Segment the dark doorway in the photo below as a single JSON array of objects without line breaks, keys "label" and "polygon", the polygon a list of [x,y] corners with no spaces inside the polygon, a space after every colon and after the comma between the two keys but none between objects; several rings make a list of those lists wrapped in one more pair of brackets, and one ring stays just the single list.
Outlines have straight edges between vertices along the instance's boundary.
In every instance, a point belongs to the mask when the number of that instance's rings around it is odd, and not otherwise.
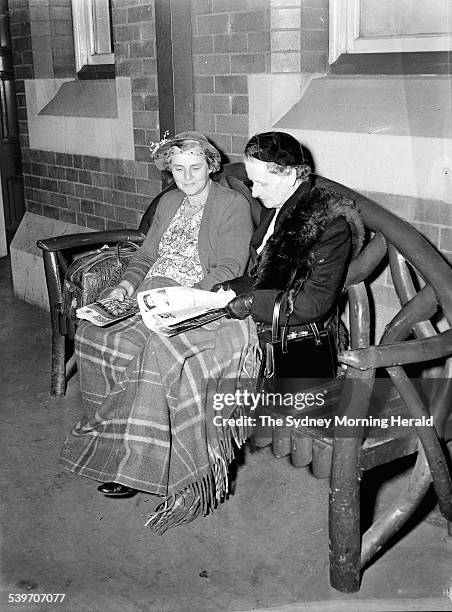
[{"label": "dark doorway", "polygon": [[16,110],[16,100],[12,62],[12,56],[8,12],[8,0],[0,0],[0,179],[4,213],[7,244],[9,245],[25,212],[23,182]]}]

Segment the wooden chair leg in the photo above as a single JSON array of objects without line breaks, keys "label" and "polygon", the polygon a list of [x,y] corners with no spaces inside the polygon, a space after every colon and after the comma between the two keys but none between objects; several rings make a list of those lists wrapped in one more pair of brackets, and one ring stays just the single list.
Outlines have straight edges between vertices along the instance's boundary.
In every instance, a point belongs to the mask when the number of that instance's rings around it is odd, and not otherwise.
[{"label": "wooden chair leg", "polygon": [[414,467],[410,475],[408,482],[394,504],[379,517],[363,536],[362,543],[361,565],[363,567],[369,563],[373,557],[391,537],[397,533],[418,507],[430,487],[431,481],[431,475],[428,463],[422,446],[419,444],[418,456]]},{"label": "wooden chair leg", "polygon": [[293,464],[297,467],[304,467],[310,464],[312,460],[312,438],[308,436],[304,436],[297,432],[291,432],[291,459]]},{"label": "wooden chair leg", "polygon": [[[354,433],[354,437],[347,438],[341,437],[341,432],[337,429],[333,449],[329,502],[330,575],[330,581],[333,588],[346,593],[356,592],[360,589],[361,566],[360,498],[360,490],[361,470],[359,466],[359,457],[364,433],[358,427]],[[364,417],[368,411],[376,371],[368,370],[363,372],[347,372],[347,378],[344,385],[338,410],[339,414],[354,418]]]},{"label": "wooden chair leg", "polygon": [[62,299],[61,278],[61,273],[57,253],[53,251],[43,250],[43,257],[49,300],[49,304],[52,332],[52,351],[51,374],[51,382],[50,395],[60,397],[64,396],[66,391],[66,373],[65,369],[66,359],[66,337],[60,333],[60,307]]},{"label": "wooden chair leg", "polygon": [[331,474],[332,452],[332,448],[330,445],[318,440],[313,440],[312,447],[312,471],[314,476],[319,479],[327,478]]},{"label": "wooden chair leg", "polygon": [[275,426],[273,429],[272,447],[273,453],[276,457],[280,458],[290,454],[291,450],[290,443],[290,428],[283,426]]},{"label": "wooden chair leg", "polygon": [[65,362],[66,352],[66,338],[57,332],[52,332],[52,353],[51,376],[51,388],[50,393],[52,396],[63,397],[66,392],[66,366]]},{"label": "wooden chair leg", "polygon": [[334,441],[329,503],[330,572],[330,582],[332,587],[344,593],[351,593],[359,591],[361,570],[360,558],[361,553],[360,514],[360,472],[358,466],[358,459],[361,443],[361,439],[347,439],[343,438]]},{"label": "wooden chair leg", "polygon": [[259,419],[258,419],[255,427],[253,437],[255,446],[258,448],[262,448],[271,444],[273,439],[271,426],[267,425],[263,425]]}]

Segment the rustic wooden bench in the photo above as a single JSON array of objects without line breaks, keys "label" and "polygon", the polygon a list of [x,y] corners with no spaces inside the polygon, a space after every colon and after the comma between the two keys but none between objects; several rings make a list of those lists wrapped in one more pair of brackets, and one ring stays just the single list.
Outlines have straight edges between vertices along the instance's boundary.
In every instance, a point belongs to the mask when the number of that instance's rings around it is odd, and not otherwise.
[{"label": "rustic wooden bench", "polygon": [[[351,434],[327,436],[322,428],[310,427],[275,428],[271,431],[256,431],[256,445],[272,444],[276,456],[291,455],[294,465],[301,466],[312,462],[314,475],[321,477],[330,476],[329,516],[331,585],[340,591],[351,592],[359,589],[362,570],[415,511],[433,480],[441,511],[448,521],[452,521],[452,487],[445,446],[446,427],[452,408],[452,269],[445,259],[409,224],[371,200],[343,186],[321,177],[315,177],[318,184],[326,185],[351,197],[357,204],[371,239],[349,269],[346,282],[349,310],[350,348],[339,356],[340,363],[347,367],[344,378],[329,384],[327,408],[331,414],[346,414],[354,418],[366,418],[379,396],[379,415],[418,418],[433,416],[435,426],[405,428],[402,436],[401,429],[393,426],[382,439],[375,428],[368,431],[358,428]],[[73,254],[82,250],[126,240],[142,242],[152,220],[160,195],[153,200],[138,230],[119,230],[62,236],[39,241],[38,246],[42,249],[48,289],[52,327],[52,356],[51,395],[65,395],[67,377],[68,343],[74,334],[74,326],[61,312],[63,277]],[[360,479],[364,470],[417,452],[417,460],[406,487],[397,501],[362,536],[360,526]],[[401,307],[387,326],[378,344],[373,340],[374,332],[369,299],[369,285],[376,269],[386,265],[387,260]],[[259,217],[260,205],[249,195],[243,163],[227,164],[219,178],[247,195],[255,222]],[[428,373],[432,364],[436,366],[434,384],[428,385],[422,376],[416,376],[425,389],[422,395],[405,369],[412,364]],[[392,384],[384,398],[376,392],[381,370]],[[443,315],[446,329],[439,334],[436,324],[438,314]],[[262,413],[277,418],[283,413],[265,408]]]}]

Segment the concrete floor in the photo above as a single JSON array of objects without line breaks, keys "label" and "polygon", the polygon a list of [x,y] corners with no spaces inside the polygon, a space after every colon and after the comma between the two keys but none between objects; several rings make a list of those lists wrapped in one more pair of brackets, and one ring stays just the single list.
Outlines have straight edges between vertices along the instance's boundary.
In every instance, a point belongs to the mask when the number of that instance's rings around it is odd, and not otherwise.
[{"label": "concrete floor", "polygon": [[[0,610],[123,611],[191,611],[277,609],[286,611],[361,610],[452,610],[448,589],[452,588],[451,544],[443,524],[433,512],[365,571],[359,594],[342,596],[328,585],[327,482],[314,479],[307,469],[294,469],[287,459],[275,460],[268,447],[253,454],[246,452],[243,465],[238,468],[235,493],[212,515],[158,537],[143,525],[157,499],[142,493],[128,500],[111,500],[99,494],[93,481],[64,472],[58,465],[59,450],[66,432],[78,418],[80,407],[77,375],[70,382],[66,398],[49,398],[50,340],[48,313],[13,298],[8,258],[0,259],[1,364],[2,378],[1,429],[2,553]],[[65,601],[59,604],[7,604],[9,594],[65,593]],[[385,490],[382,504],[395,494],[403,479],[398,478]]]}]

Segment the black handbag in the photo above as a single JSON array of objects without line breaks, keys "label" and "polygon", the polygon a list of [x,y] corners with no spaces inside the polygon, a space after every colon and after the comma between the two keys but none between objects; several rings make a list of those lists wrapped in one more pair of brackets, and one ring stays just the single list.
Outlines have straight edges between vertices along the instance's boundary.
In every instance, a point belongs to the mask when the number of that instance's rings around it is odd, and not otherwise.
[{"label": "black handbag", "polygon": [[123,241],[112,247],[107,245],[93,252],[81,256],[73,261],[66,272],[63,288],[63,303],[60,311],[74,322],[78,322],[76,315],[76,310],[81,307],[95,302],[102,291],[107,287],[116,285],[119,281],[132,256],[139,246],[129,241]]},{"label": "black handbag", "polygon": [[261,373],[261,387],[266,393],[291,394],[302,392],[309,388],[324,384],[336,378],[337,368],[337,352],[335,343],[332,333],[327,329],[320,331],[315,323],[307,324],[310,331],[288,332],[289,315],[280,335],[280,315],[281,303],[284,292],[280,292],[276,298],[273,312],[272,325],[272,340],[265,344],[265,353]]}]

